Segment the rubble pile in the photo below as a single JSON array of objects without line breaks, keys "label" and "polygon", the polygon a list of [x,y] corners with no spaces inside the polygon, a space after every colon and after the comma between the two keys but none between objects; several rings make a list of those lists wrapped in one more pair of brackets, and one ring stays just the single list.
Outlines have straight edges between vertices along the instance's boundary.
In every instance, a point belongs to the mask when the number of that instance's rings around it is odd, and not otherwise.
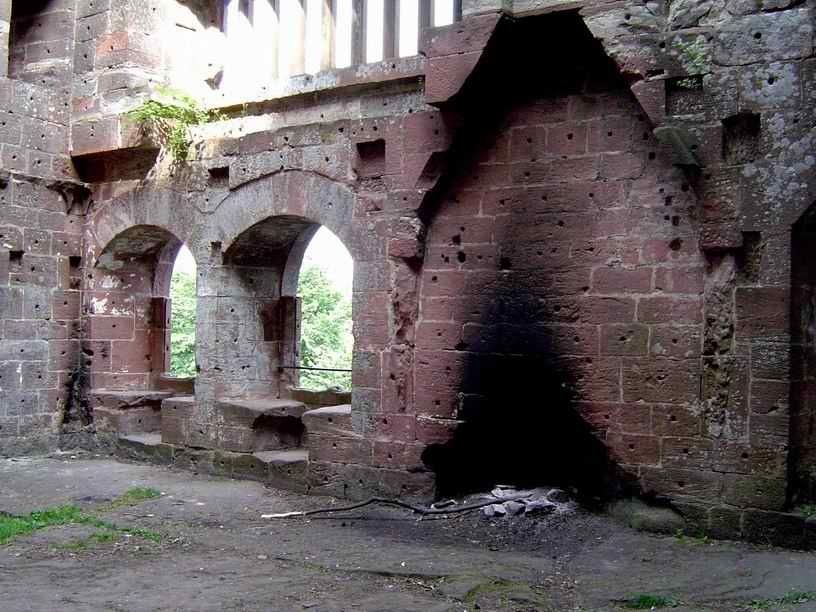
[{"label": "rubble pile", "polygon": [[576,507],[576,503],[566,491],[556,488],[517,489],[511,486],[499,485],[490,492],[489,497],[496,498],[497,502],[486,506],[481,509],[482,515],[488,518],[523,515],[533,517],[539,517],[554,514],[572,513]]}]

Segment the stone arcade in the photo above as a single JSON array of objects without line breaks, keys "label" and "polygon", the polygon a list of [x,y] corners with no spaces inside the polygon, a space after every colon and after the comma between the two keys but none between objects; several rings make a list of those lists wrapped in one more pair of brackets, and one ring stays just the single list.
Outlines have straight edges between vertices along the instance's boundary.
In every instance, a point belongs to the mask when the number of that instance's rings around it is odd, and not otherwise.
[{"label": "stone arcade", "polygon": [[[375,37],[366,1],[255,2],[254,13],[236,0],[0,0],[0,454],[15,455],[79,446],[346,497],[433,495],[499,483],[572,485],[592,496],[635,494],[669,502],[694,526],[717,536],[801,543],[809,528],[790,508],[816,499],[814,360],[816,66],[813,5],[789,0],[728,1],[468,0],[453,2],[454,24],[438,26],[432,1],[418,1],[419,54],[402,54],[408,2],[388,2]],[[300,313],[295,291],[302,254],[319,225],[337,234],[354,258],[354,355],[351,393],[300,391],[295,370]],[[188,161],[178,163],[126,116],[162,84],[179,86],[222,118],[196,129]],[[193,252],[198,268],[197,378],[168,378],[169,273],[182,242]],[[257,49],[230,36],[235,9],[259,41]],[[341,9],[349,11],[347,64],[341,64]],[[322,37],[316,53],[308,34],[316,22]]]}]

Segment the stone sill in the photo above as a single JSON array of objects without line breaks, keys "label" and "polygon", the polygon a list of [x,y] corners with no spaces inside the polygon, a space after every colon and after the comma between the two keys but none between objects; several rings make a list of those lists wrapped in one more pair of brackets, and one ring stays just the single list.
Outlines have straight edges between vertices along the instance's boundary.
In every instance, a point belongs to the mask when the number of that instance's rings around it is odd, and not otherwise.
[{"label": "stone sill", "polygon": [[70,156],[77,157],[96,155],[116,151],[133,149],[146,150],[160,150],[160,145],[151,135],[147,133],[135,122],[127,119],[122,115],[113,115],[77,121],[71,125],[71,145]]},{"label": "stone sill", "polygon": [[214,92],[205,102],[205,107],[211,110],[221,110],[227,112],[249,105],[261,105],[307,94],[314,94],[338,89],[362,87],[403,80],[414,80],[425,75],[425,58],[420,55],[413,56],[325,71],[314,74],[303,74],[262,87],[260,91],[250,92],[238,92],[231,95],[223,91]]},{"label": "stone sill", "polygon": [[603,4],[589,0],[524,0],[513,4],[513,10],[509,13],[514,17],[519,18],[566,11],[580,10],[591,6]]}]

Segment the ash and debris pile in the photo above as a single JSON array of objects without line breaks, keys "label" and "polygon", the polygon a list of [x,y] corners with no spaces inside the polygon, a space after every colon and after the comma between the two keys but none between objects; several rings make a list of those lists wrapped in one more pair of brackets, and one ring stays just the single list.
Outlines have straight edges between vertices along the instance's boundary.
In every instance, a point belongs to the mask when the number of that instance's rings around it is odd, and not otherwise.
[{"label": "ash and debris pile", "polygon": [[[518,516],[533,517],[541,517],[556,514],[560,515],[574,513],[578,506],[570,494],[562,489],[545,487],[530,489],[518,489],[514,487],[505,485],[498,485],[490,493],[473,497],[467,501],[496,501],[481,508],[482,515],[487,518],[514,517]],[[439,508],[445,504],[452,505],[456,502],[448,501],[433,506]]]},{"label": "ash and debris pile", "polygon": [[491,491],[490,495],[502,501],[486,506],[482,510],[483,516],[490,518],[508,516],[521,516],[539,517],[554,514],[565,514],[575,512],[576,504],[568,493],[562,489],[554,488],[538,488],[526,490],[521,490],[508,486],[499,485]]}]

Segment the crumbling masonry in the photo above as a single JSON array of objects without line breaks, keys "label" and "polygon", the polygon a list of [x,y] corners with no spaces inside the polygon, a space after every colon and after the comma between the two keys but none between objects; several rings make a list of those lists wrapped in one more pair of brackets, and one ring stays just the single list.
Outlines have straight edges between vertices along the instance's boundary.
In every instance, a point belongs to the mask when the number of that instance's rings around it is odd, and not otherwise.
[{"label": "crumbling masonry", "polygon": [[[440,494],[502,482],[574,485],[587,496],[642,495],[674,505],[693,529],[727,537],[816,545],[816,533],[789,509],[816,498],[816,324],[816,125],[816,35],[813,3],[790,0],[665,1],[463,0],[452,26],[421,28],[420,54],[397,58],[394,8],[386,1],[384,61],[361,63],[365,2],[353,0],[352,66],[334,69],[330,52],[316,74],[304,74],[303,57],[293,57],[289,79],[258,75],[255,89],[230,88],[223,60],[222,3],[204,0],[0,0],[0,454],[18,454],[83,446],[321,493],[360,497],[375,491],[400,496]],[[297,277],[305,246],[321,224],[339,236],[354,258],[354,356],[351,394],[297,390],[296,364],[299,322]],[[172,159],[153,135],[125,117],[162,84],[178,85],[222,118],[197,128],[187,162]],[[199,265],[196,381],[167,377],[170,272],[181,243],[189,245]],[[429,2],[420,1],[420,26],[431,26]]]}]

